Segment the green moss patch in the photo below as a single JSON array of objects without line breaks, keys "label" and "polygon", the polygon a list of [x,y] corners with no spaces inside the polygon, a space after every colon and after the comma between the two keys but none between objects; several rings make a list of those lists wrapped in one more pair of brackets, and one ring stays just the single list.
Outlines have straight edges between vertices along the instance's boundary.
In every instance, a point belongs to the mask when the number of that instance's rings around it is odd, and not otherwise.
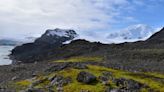
[{"label": "green moss patch", "polygon": [[23,80],[18,82],[17,81],[16,85],[21,86],[22,86],[26,87],[30,85],[32,83],[28,80]]},{"label": "green moss patch", "polygon": [[87,56],[89,57],[81,56],[79,57],[73,57],[66,59],[54,61],[55,62],[98,62],[103,60],[103,58],[102,57],[98,57],[94,56],[91,57]]},{"label": "green moss patch", "polygon": [[[81,92],[79,91],[83,90],[87,91],[86,90],[90,92],[104,92],[106,88],[110,87],[111,88],[117,88],[116,84],[111,80],[109,80],[109,84],[111,85],[104,85],[98,78],[100,76],[104,73],[102,72],[108,72],[112,73],[112,77],[116,79],[117,78],[121,78],[130,79],[146,85],[149,87],[141,89],[141,92],[148,92],[149,89],[153,89],[155,91],[164,92],[164,84],[162,82],[158,81],[155,79],[163,81],[164,76],[163,74],[153,73],[136,73],[119,70],[117,70],[100,66],[90,65],[89,64],[87,69],[79,69],[69,68],[56,72],[50,73],[52,74],[46,75],[47,76],[42,75],[38,77],[33,81],[46,79],[45,81],[44,81],[34,87],[39,88],[41,88],[47,90],[45,87],[48,85],[49,85],[50,81],[48,80],[47,79],[52,77],[52,76],[56,75],[63,76],[65,78],[70,77],[72,80],[72,82],[68,84],[63,87],[64,92]],[[85,84],[81,83],[76,80],[77,76],[81,71],[85,71],[91,73],[96,76],[98,81],[94,84]],[[22,87],[27,87],[31,82],[27,80],[23,80],[18,82],[15,84],[20,86],[18,87],[24,86]],[[58,87],[54,86],[53,85],[53,90],[55,91],[57,90],[56,88]]]}]

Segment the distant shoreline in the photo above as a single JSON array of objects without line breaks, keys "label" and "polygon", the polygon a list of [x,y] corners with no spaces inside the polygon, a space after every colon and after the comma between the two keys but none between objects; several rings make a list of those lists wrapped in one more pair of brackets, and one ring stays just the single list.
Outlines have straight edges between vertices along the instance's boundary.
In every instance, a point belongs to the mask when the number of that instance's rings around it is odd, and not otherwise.
[{"label": "distant shoreline", "polygon": [[0,66],[7,65],[11,65],[12,64],[12,60],[7,56],[11,53],[9,52],[16,46],[0,46]]}]

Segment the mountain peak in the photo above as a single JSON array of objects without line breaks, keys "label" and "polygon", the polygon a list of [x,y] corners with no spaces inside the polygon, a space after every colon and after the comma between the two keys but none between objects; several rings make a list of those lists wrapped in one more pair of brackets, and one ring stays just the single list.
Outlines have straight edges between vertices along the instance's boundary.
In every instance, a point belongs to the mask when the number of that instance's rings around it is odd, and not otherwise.
[{"label": "mountain peak", "polygon": [[73,30],[67,29],[63,29],[57,28],[55,29],[48,29],[45,34],[45,35],[50,36],[54,36],[67,37],[76,37],[77,35],[75,31]]},{"label": "mountain peak", "polygon": [[44,44],[42,43],[49,44],[60,44],[67,41],[72,40],[78,36],[78,35],[74,30],[66,29],[61,29],[57,28],[55,29],[50,29],[46,30],[46,31],[40,38],[36,39],[35,43],[41,43]]}]

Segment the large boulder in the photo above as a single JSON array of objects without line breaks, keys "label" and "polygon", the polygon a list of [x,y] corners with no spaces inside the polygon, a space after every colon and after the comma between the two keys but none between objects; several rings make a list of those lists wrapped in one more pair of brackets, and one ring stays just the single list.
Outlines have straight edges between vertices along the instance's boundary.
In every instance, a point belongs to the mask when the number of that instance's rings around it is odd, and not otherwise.
[{"label": "large boulder", "polygon": [[77,81],[83,83],[87,84],[91,84],[95,82],[96,82],[96,76],[93,75],[93,74],[83,71],[79,73],[77,77]]}]

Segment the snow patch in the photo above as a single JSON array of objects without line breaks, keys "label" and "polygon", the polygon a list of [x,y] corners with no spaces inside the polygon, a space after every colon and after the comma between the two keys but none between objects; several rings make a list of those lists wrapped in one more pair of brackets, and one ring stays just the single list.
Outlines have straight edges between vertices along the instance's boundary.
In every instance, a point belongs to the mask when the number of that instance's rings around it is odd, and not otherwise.
[{"label": "snow patch", "polygon": [[73,30],[63,29],[57,29],[59,28],[52,30],[51,29],[47,30],[47,31],[46,35],[49,36],[54,36],[57,35],[55,36],[66,37],[70,37],[71,36],[76,37],[77,35]]}]

